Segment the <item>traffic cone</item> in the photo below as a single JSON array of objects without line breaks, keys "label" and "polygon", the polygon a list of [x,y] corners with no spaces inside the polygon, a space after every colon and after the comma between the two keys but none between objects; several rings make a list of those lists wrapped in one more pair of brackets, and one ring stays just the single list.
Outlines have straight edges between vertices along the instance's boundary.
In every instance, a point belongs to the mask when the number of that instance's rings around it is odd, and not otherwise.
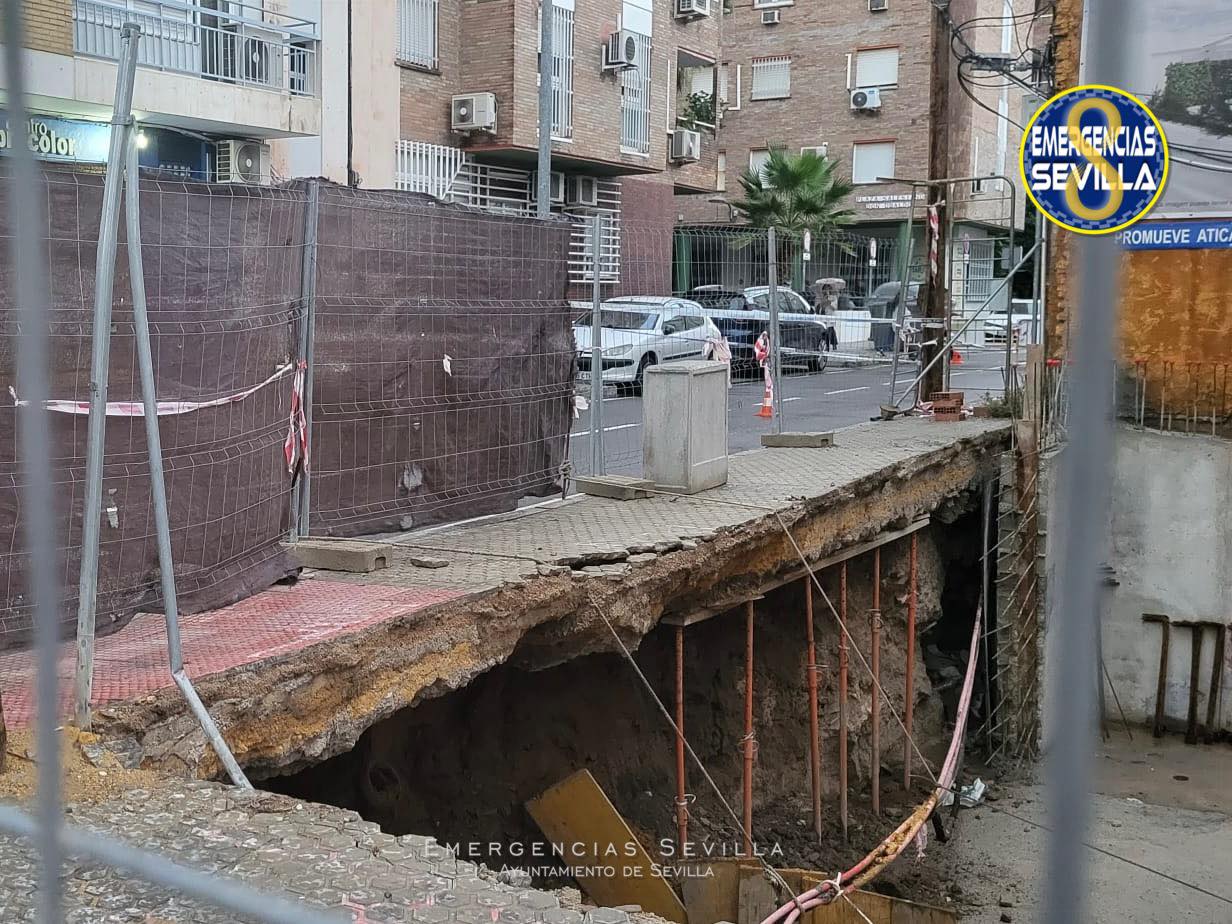
[{"label": "traffic cone", "polygon": [[765,378],[763,401],[761,406],[754,416],[761,418],[773,418],[774,414],[773,409],[773,396],[771,379],[767,370]]},{"label": "traffic cone", "polygon": [[964,363],[963,355],[956,349],[952,349],[950,361],[952,365],[960,365]]}]

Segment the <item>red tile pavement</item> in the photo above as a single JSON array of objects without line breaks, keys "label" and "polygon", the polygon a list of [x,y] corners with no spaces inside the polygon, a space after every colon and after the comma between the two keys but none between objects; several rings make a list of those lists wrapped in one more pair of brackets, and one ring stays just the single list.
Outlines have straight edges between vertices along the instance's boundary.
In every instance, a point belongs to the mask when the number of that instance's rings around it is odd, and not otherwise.
[{"label": "red tile pavement", "polygon": [[[460,596],[460,591],[411,589],[380,585],[365,585],[310,579],[291,586],[276,586],[229,607],[180,618],[185,664],[190,678],[197,678],[300,649],[320,641],[345,634]],[[97,640],[92,703],[97,705],[111,701],[132,699],[173,684],[166,649],[165,621],[162,615],[139,613],[122,631]],[[34,656],[32,651],[0,653],[0,684],[6,721],[11,726],[25,726],[33,718]],[[61,715],[70,710],[75,645],[70,642],[61,646],[58,665]]]}]

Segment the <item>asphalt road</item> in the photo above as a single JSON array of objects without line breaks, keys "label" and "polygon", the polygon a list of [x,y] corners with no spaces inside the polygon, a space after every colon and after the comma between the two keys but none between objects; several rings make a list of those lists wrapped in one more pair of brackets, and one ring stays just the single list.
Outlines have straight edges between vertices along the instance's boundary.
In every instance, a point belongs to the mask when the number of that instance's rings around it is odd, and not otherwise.
[{"label": "asphalt road", "polygon": [[[826,431],[864,422],[879,415],[880,405],[888,401],[890,364],[827,369],[819,374],[792,374],[785,377],[782,386],[783,430]],[[642,447],[642,398],[620,395],[604,399],[601,414],[604,437],[604,452],[607,473],[634,473],[640,470]],[[756,416],[764,394],[761,380],[736,380],[729,393],[728,442],[730,453],[759,447],[761,435],[774,429],[774,421]],[[951,368],[951,387],[965,392],[968,403],[984,394],[999,395],[1003,389],[1004,351],[965,352],[963,364]],[[570,440],[570,454],[576,474],[591,472],[590,413],[588,409],[575,421]],[[899,392],[916,377],[915,362],[899,364]]]}]

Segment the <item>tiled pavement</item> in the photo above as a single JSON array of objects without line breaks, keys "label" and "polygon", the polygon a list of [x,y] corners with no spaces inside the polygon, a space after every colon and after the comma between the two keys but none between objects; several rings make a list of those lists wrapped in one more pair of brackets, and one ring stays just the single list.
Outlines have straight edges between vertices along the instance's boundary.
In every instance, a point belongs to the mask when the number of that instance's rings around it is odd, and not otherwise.
[{"label": "tiled pavement", "polygon": [[[206,782],[170,782],[154,790],[132,790],[107,804],[74,806],[69,820],[102,836],[116,838],[212,876],[224,876],[338,915],[338,920],[379,924],[628,924],[629,915],[609,908],[587,913],[561,908],[556,894],[508,886],[424,836],[390,837],[352,812],[258,792],[245,792]],[[111,924],[118,921],[157,924],[223,924],[246,919],[117,872],[101,863],[68,861],[63,882],[67,924]],[[33,921],[38,858],[25,845],[0,837],[0,920],[6,924]]]},{"label": "tiled pavement", "polygon": [[[391,567],[371,574],[318,573],[292,587],[274,587],[232,606],[183,618],[184,651],[189,676],[199,677],[299,649],[435,604],[530,576],[555,563],[655,549],[666,551],[724,528],[754,521],[801,498],[821,496],[886,468],[938,450],[959,440],[1005,427],[1005,422],[984,419],[941,424],[918,418],[865,424],[838,431],[831,448],[758,450],[731,456],[727,485],[692,497],[660,496],[629,502],[587,496],[494,518],[425,531],[370,537],[396,544]],[[94,703],[138,697],[170,685],[162,617],[142,613],[120,632],[98,641]],[[0,654],[0,685],[10,725],[29,722],[33,674],[29,652]],[[65,687],[72,675],[72,644],[62,650],[59,675]],[[445,567],[425,568],[415,561],[430,557],[448,561]]]}]

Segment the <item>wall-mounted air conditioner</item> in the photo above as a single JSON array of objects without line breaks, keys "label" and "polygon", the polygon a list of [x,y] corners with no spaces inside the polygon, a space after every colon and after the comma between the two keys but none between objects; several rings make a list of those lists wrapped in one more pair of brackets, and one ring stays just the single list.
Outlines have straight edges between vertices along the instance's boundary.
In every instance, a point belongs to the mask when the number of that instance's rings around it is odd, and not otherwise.
[{"label": "wall-mounted air conditioner", "polygon": [[855,89],[851,92],[850,100],[851,109],[855,111],[875,111],[881,108],[880,88]]},{"label": "wall-mounted air conditioner", "polygon": [[701,136],[698,131],[678,128],[671,135],[671,158],[674,163],[690,163],[700,160]]},{"label": "wall-mounted air conditioner", "polygon": [[639,50],[639,37],[634,33],[627,30],[619,30],[609,35],[603,49],[603,69],[608,70],[624,70],[636,67]]},{"label": "wall-mounted air conditioner", "polygon": [[495,133],[497,125],[497,102],[494,93],[480,93],[456,95],[451,98],[451,127],[454,132],[486,132]]},{"label": "wall-mounted air conditioner", "polygon": [[781,23],[781,10],[777,9],[762,10],[761,17],[761,21],[764,26],[777,25]]},{"label": "wall-mounted air conditioner", "polygon": [[711,0],[675,0],[675,16],[679,19],[688,19],[711,16]]},{"label": "wall-mounted air conditioner", "polygon": [[870,12],[882,12],[888,10],[888,6],[889,0],[869,0],[869,8]]},{"label": "wall-mounted air conditioner", "polygon": [[215,143],[217,182],[257,185],[269,185],[271,176],[269,145],[260,142],[229,139]]},{"label": "wall-mounted air conditioner", "polygon": [[811,153],[819,157],[824,158],[828,156],[828,143],[824,143],[816,146],[806,146],[800,148],[800,154]]},{"label": "wall-mounted air conditioner", "polygon": [[598,205],[599,191],[598,179],[594,176],[580,175],[575,175],[568,178],[566,186],[566,201],[568,205],[596,207]]}]

